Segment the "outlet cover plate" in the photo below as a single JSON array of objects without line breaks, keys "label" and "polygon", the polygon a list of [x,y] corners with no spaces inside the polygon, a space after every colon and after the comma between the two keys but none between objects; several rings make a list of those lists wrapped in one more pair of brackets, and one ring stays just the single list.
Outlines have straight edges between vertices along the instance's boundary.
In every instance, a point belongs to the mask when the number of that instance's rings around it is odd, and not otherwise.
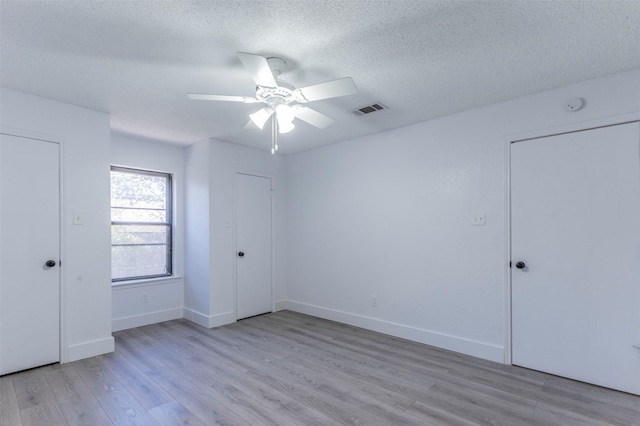
[{"label": "outlet cover plate", "polygon": [[485,212],[474,212],[472,215],[472,225],[475,226],[485,226],[486,224],[486,216]]}]

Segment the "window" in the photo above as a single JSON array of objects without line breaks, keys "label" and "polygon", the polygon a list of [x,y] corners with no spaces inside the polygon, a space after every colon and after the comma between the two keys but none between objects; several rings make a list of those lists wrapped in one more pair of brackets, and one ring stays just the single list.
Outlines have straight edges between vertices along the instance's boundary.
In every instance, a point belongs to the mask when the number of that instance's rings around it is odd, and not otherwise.
[{"label": "window", "polygon": [[172,263],[171,178],[170,174],[116,167],[111,167],[111,226],[112,282],[137,279],[168,276],[172,275]]}]

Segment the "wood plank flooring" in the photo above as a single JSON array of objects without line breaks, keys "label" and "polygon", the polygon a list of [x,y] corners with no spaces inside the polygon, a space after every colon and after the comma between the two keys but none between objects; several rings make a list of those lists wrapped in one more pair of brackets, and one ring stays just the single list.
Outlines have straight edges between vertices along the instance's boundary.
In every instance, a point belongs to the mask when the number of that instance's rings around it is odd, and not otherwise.
[{"label": "wood plank flooring", "polygon": [[115,333],[116,353],[60,365],[53,365],[0,377],[0,426],[39,425],[439,425],[640,425],[640,397],[622,393],[521,368],[502,365],[341,324],[287,311],[252,318],[215,329],[205,329],[182,319]]}]

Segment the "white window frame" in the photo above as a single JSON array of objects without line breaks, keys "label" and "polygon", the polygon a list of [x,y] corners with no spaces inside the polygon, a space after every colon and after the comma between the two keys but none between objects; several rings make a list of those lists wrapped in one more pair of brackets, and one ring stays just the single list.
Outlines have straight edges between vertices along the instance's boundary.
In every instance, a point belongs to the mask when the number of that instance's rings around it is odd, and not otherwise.
[{"label": "white window frame", "polygon": [[[173,276],[173,220],[173,177],[171,173],[160,172],[119,166],[111,166],[111,171],[115,171],[136,174],[162,177],[167,179],[166,204],[166,222],[146,222],[124,221],[111,221],[111,226],[116,225],[163,225],[168,227],[166,247],[166,261],[167,269],[166,273],[160,274],[146,275],[115,278],[112,277],[112,284],[121,284],[130,281],[171,277]],[[118,206],[110,206],[111,209]]]}]

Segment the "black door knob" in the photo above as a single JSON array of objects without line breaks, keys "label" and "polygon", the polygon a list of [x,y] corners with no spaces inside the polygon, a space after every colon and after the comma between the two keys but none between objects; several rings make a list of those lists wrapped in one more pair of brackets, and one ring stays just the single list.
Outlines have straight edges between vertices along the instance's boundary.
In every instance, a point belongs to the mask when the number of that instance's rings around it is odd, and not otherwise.
[{"label": "black door knob", "polygon": [[520,261],[518,262],[517,262],[515,266],[517,267],[515,268],[522,269],[526,267],[526,264],[524,262]]},{"label": "black door knob", "polygon": [[243,252],[238,252],[238,256],[240,257],[244,257],[245,253]]},{"label": "black door knob", "polygon": [[53,260],[48,260],[47,262],[46,260],[45,266],[51,268],[55,266],[56,266],[56,262]]}]

